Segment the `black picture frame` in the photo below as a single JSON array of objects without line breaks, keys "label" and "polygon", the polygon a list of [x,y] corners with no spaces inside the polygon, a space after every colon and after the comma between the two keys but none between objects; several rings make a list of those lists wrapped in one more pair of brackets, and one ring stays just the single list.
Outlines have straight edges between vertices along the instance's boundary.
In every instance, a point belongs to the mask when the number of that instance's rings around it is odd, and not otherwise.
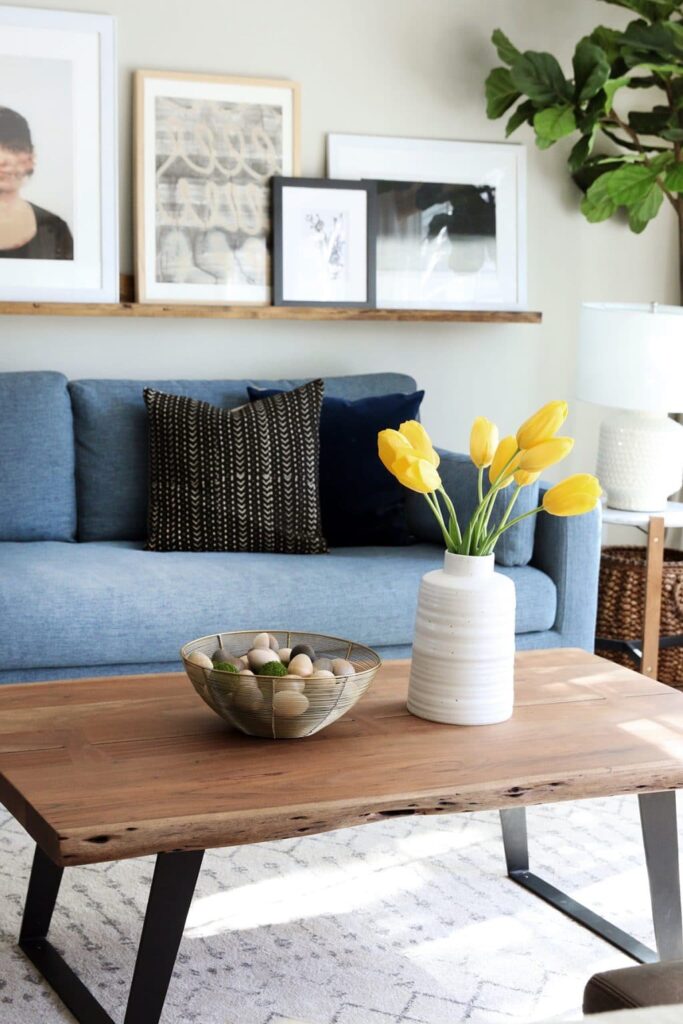
[{"label": "black picture frame", "polygon": [[[375,181],[366,181],[275,176],[272,180],[272,231],[273,305],[322,308],[348,308],[371,309],[376,307],[376,249],[377,227],[377,192]],[[362,191],[366,193],[366,301],[333,301],[310,299],[287,299],[284,294],[284,260],[293,256],[292,250],[288,253],[283,226],[283,191],[288,188],[304,188],[345,191]]]}]

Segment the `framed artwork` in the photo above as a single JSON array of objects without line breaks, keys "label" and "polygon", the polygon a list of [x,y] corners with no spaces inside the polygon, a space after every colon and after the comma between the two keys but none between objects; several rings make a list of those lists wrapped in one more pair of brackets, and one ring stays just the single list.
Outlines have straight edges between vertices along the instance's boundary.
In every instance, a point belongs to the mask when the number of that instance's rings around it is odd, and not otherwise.
[{"label": "framed artwork", "polygon": [[284,306],[298,305],[369,308],[375,305],[375,250],[376,190],[373,183],[353,181],[276,177],[273,182],[273,258],[274,304]]},{"label": "framed artwork", "polygon": [[137,71],[135,84],[136,230],[136,264],[137,298],[141,302],[220,304],[267,304],[271,301],[270,220],[270,185],[273,175],[294,175],[299,173],[299,88],[296,82],[177,73]]},{"label": "framed artwork", "polygon": [[333,134],[328,136],[328,174],[332,177],[373,179],[377,181],[378,205],[377,250],[377,305],[383,308],[452,309],[524,309],[526,305],[526,263],[525,148],[517,145]]},{"label": "framed artwork", "polygon": [[116,128],[117,93],[115,21],[110,16],[0,6],[0,206],[0,299],[10,301],[119,302]]}]

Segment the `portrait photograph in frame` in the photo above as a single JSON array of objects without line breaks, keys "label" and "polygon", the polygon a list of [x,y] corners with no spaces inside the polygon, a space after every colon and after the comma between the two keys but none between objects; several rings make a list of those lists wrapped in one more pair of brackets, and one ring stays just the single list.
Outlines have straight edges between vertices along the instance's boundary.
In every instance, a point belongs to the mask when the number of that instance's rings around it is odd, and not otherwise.
[{"label": "portrait photograph in frame", "polygon": [[377,181],[377,304],[380,308],[449,309],[496,309],[519,310],[526,309],[526,182],[524,146],[505,144],[333,134],[328,136],[328,176]]},{"label": "portrait photograph in frame", "polygon": [[273,300],[275,305],[357,308],[373,308],[375,304],[375,255],[376,189],[374,183],[339,180],[277,177],[273,179]]},{"label": "portrait photograph in frame", "polygon": [[10,301],[81,302],[119,302],[117,159],[117,82],[115,21],[114,17],[0,5],[0,257],[0,299]]},{"label": "portrait photograph in frame", "polygon": [[290,81],[185,73],[138,71],[135,76],[136,291],[138,301],[188,304],[265,305],[271,302],[270,213],[271,179],[276,175],[293,176],[299,174],[299,85]]}]

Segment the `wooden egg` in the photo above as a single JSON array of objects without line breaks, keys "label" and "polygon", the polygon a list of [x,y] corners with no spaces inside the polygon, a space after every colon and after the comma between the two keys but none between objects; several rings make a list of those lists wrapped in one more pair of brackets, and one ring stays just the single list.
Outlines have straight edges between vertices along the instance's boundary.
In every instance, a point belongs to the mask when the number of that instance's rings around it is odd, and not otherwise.
[{"label": "wooden egg", "polygon": [[352,679],[346,679],[346,681],[341,684],[343,690],[341,698],[342,702],[356,701],[360,693],[360,688],[356,682]]},{"label": "wooden egg", "polygon": [[220,644],[217,649],[211,654],[211,659],[214,664],[217,662],[227,662],[231,660],[231,653]]},{"label": "wooden egg", "polygon": [[316,673],[306,679],[306,692],[310,697],[329,698],[335,691],[338,685],[334,676],[331,672],[321,671]]},{"label": "wooden egg", "polygon": [[290,674],[305,677],[311,676],[313,669],[312,659],[304,653],[299,653],[292,657],[288,666],[288,670]]},{"label": "wooden egg", "polygon": [[186,660],[191,663],[209,669],[213,668],[213,662],[207,655],[200,651],[197,650],[192,652],[188,655]]},{"label": "wooden egg", "polygon": [[291,648],[281,648],[278,652],[280,659],[284,663],[282,664],[288,665],[291,657]]},{"label": "wooden egg", "polygon": [[274,661],[279,660],[277,653],[271,650],[270,645],[260,648],[255,648],[250,651],[247,656],[250,668],[256,671],[264,665]]},{"label": "wooden egg", "polygon": [[332,661],[328,658],[323,657],[316,659],[313,663],[313,667],[314,671],[327,671],[332,672]]},{"label": "wooden egg", "polygon": [[283,718],[295,718],[305,713],[309,706],[309,702],[306,696],[302,693],[289,690],[275,693],[273,699],[273,710],[276,716]]},{"label": "wooden egg", "polygon": [[316,658],[315,650],[308,644],[296,644],[291,651],[291,656],[295,657],[299,654],[304,654],[309,657],[312,663]]},{"label": "wooden egg", "polygon": [[250,669],[246,668],[239,670],[239,675],[242,676],[254,677],[254,672]]},{"label": "wooden egg", "polygon": [[270,635],[264,632],[256,635],[252,643],[252,649],[258,649],[262,648],[269,649],[270,647]]},{"label": "wooden egg", "polygon": [[279,649],[279,644],[276,638],[271,634],[269,634],[269,645],[271,649],[277,652]]},{"label": "wooden egg", "polygon": [[332,660],[332,670],[335,676],[346,676],[355,674],[355,667],[348,661],[341,658]]},{"label": "wooden egg", "polygon": [[237,689],[234,698],[234,706],[240,710],[251,712],[255,712],[261,710],[266,702],[263,694],[256,684],[250,680],[243,680]]},{"label": "wooden egg", "polygon": [[276,679],[273,686],[273,692],[287,691],[303,692],[306,685],[305,681],[299,677],[291,676],[286,676],[286,677]]}]

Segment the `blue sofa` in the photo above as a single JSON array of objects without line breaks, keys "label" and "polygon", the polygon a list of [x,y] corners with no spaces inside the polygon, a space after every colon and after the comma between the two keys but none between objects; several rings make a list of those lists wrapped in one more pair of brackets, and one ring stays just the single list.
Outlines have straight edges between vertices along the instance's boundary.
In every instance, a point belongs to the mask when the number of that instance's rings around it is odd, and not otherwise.
[{"label": "blue sofa", "polygon": [[[410,494],[407,511],[418,542],[406,547],[340,548],[318,557],[239,553],[156,553],[144,551],[147,486],[147,422],[142,396],[143,383],[231,408],[246,402],[246,385],[291,387],[298,381],[164,381],[68,380],[59,373],[0,373],[0,683],[122,673],[158,672],[177,669],[179,645],[192,638],[216,631],[283,627],[348,636],[370,644],[388,658],[409,655],[419,578],[443,561],[438,531],[421,496]],[[564,520],[541,514],[510,533],[497,555],[517,588],[517,643],[519,648],[576,646],[593,649],[600,534],[598,513]],[[416,382],[402,374],[376,374],[328,379],[325,392],[347,398],[414,390]],[[443,452],[442,475],[450,493],[459,494],[472,468],[465,457]]]}]

